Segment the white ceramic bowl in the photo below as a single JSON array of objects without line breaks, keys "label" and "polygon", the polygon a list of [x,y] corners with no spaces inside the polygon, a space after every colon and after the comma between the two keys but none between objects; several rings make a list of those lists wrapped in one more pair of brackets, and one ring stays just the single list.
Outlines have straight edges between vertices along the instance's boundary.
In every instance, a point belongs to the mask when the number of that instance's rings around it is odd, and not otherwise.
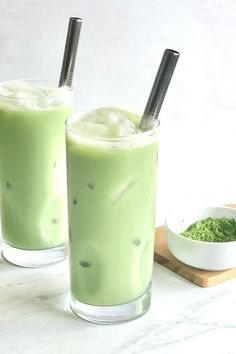
[{"label": "white ceramic bowl", "polygon": [[190,210],[178,213],[171,213],[166,219],[166,230],[168,247],[172,254],[179,260],[184,263],[197,268],[213,271],[224,270],[236,267],[236,241],[222,242],[209,242],[193,240],[180,235],[186,228],[195,222],[210,217],[215,217],[219,218],[224,217],[236,220],[236,209],[228,207],[203,207],[196,210]]}]

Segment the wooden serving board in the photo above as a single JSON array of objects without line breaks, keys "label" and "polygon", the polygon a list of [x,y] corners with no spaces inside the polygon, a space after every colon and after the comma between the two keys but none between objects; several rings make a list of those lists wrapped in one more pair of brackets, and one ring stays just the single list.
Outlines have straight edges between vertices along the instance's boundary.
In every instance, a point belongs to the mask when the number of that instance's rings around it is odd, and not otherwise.
[{"label": "wooden serving board", "polygon": [[[166,267],[179,275],[196,284],[202,287],[209,287],[230,279],[236,277],[236,268],[234,268],[222,271],[207,271],[195,268],[185,264],[175,258],[169,250],[167,244],[165,230],[164,225],[156,229],[155,243],[154,260],[160,264]],[[227,206],[236,207],[236,205],[231,204]]]}]

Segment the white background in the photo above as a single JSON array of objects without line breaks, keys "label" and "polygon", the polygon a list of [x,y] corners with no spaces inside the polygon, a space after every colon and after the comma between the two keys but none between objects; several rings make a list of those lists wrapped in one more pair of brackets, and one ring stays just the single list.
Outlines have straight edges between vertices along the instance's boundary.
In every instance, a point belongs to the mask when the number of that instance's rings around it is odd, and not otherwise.
[{"label": "white background", "polygon": [[25,77],[38,77],[58,80],[60,70],[68,21],[69,16],[78,16],[83,18],[84,22],[82,27],[74,85],[76,89],[76,105],[78,109],[108,105],[120,105],[142,113],[146,102],[164,49],[171,48],[179,51],[181,55],[161,112],[161,136],[157,204],[157,224],[161,224],[171,208],[190,207],[195,203],[208,204],[219,204],[236,202],[236,112],[236,0],[84,0],[0,0],[0,81]]}]

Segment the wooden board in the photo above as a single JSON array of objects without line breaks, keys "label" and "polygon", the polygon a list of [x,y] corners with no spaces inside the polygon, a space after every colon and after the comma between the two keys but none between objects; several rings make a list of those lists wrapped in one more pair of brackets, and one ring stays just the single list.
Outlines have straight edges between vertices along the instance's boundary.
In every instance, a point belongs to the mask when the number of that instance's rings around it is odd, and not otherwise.
[{"label": "wooden board", "polygon": [[[166,238],[164,225],[156,229],[155,248],[154,259],[155,261],[171,270],[179,275],[196,284],[202,287],[209,287],[230,279],[236,277],[236,268],[231,269],[222,271],[207,271],[198,269],[187,265],[176,259],[171,253],[168,248]],[[234,204],[230,204],[231,207],[236,207]]]}]

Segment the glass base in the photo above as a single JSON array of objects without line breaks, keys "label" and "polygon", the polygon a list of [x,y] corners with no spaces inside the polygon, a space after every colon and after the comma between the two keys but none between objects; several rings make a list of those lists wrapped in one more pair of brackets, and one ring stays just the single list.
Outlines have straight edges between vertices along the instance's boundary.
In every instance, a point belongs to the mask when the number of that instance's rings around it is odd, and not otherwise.
[{"label": "glass base", "polygon": [[68,249],[67,245],[63,245],[58,247],[42,250],[27,250],[16,248],[7,244],[3,240],[1,243],[3,256],[9,262],[19,266],[26,267],[41,267],[62,261],[63,260],[68,257]]},{"label": "glass base", "polygon": [[71,301],[71,308],[74,313],[83,319],[93,323],[102,324],[116,324],[128,321],[133,320],[145,314],[148,310],[150,306],[151,296],[151,282],[148,287],[144,293],[138,298],[130,302],[118,305],[108,306],[99,306],[89,305],[76,300],[72,296]]}]

